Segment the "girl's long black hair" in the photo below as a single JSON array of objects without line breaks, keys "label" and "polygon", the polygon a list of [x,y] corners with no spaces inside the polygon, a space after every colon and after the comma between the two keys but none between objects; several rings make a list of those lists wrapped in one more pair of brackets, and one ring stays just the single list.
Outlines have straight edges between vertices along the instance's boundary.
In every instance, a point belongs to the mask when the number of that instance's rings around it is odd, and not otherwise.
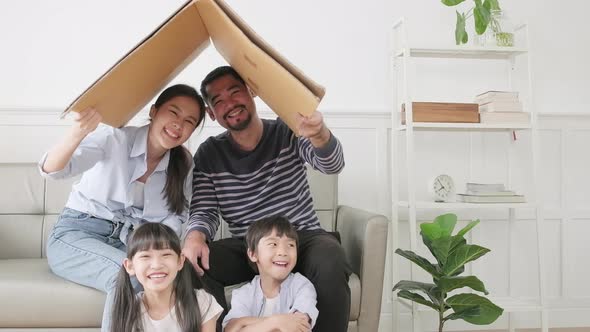
[{"label": "girl's long black hair", "polygon": [[[166,183],[163,190],[164,196],[167,200],[168,208],[171,213],[180,214],[186,209],[188,209],[188,199],[184,193],[184,182],[191,168],[191,153],[181,145],[170,150],[170,157],[168,166],[166,171],[167,175]],[[198,103],[200,111],[198,120],[195,126],[196,129],[205,119],[205,104],[202,98],[194,88],[190,86],[182,84],[178,84],[169,87],[162,92],[154,103],[157,112],[161,106],[170,100],[176,97],[181,96],[192,98]]]},{"label": "girl's long black hair", "polygon": [[[186,259],[183,267],[178,273],[174,281],[172,295],[174,299],[176,317],[183,332],[201,332],[202,319],[195,291],[204,287],[191,263]],[[143,331],[141,304],[142,299],[135,294],[129,275],[122,266],[117,279],[111,317],[110,332],[139,332]],[[127,258],[131,260],[136,253],[152,249],[172,249],[179,257],[181,252],[180,240],[174,231],[168,226],[158,223],[152,223],[148,222],[135,229],[128,242]]]}]

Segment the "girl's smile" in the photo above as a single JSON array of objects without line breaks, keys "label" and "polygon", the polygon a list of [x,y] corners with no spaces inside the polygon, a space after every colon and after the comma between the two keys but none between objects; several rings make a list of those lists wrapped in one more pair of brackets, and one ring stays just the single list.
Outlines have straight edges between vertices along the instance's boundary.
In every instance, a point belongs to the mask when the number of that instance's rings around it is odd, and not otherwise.
[{"label": "girl's smile", "polygon": [[151,249],[137,252],[130,261],[128,258],[124,262],[124,266],[130,275],[135,275],[144,288],[144,293],[155,292],[171,291],[173,283],[179,270],[182,268],[184,261],[184,255],[179,256],[171,249]]}]

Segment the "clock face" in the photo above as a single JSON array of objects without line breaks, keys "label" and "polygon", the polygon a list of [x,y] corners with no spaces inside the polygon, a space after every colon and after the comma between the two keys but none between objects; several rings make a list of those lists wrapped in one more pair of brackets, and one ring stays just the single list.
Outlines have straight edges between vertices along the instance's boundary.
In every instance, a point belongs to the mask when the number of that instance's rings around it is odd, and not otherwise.
[{"label": "clock face", "polygon": [[431,191],[435,197],[435,201],[440,202],[448,202],[452,197],[455,192],[454,183],[451,177],[447,175],[443,174],[435,177],[431,184]]}]

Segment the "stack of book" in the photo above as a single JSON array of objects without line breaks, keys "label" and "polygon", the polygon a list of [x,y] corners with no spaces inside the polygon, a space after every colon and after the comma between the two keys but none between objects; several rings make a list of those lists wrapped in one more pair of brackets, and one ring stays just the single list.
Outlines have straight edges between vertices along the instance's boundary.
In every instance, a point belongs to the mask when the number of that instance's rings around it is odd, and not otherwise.
[{"label": "stack of book", "polygon": [[[451,103],[429,102],[412,102],[413,122],[439,122],[462,123],[478,123],[479,119],[478,104],[472,103]],[[405,104],[402,104],[401,117],[402,124],[406,124],[405,108]]]},{"label": "stack of book", "polygon": [[477,96],[476,95],[475,102],[479,105],[480,119],[481,123],[485,123],[489,124],[494,123],[530,123],[530,114],[523,111],[522,103],[518,100],[518,92],[510,91],[488,91]]},{"label": "stack of book", "polygon": [[522,203],[526,202],[524,195],[517,195],[513,190],[507,190],[503,184],[493,184],[471,183],[466,183],[466,194],[457,194],[457,201],[468,203]]}]

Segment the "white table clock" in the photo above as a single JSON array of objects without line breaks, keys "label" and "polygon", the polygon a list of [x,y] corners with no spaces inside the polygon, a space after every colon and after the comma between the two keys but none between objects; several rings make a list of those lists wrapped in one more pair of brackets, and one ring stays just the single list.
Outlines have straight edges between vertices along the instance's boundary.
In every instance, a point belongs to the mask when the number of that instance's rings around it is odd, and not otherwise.
[{"label": "white table clock", "polygon": [[455,185],[453,180],[450,176],[445,174],[442,174],[435,177],[430,181],[429,186],[429,192],[434,196],[435,202],[449,202],[453,200],[455,193]]}]

